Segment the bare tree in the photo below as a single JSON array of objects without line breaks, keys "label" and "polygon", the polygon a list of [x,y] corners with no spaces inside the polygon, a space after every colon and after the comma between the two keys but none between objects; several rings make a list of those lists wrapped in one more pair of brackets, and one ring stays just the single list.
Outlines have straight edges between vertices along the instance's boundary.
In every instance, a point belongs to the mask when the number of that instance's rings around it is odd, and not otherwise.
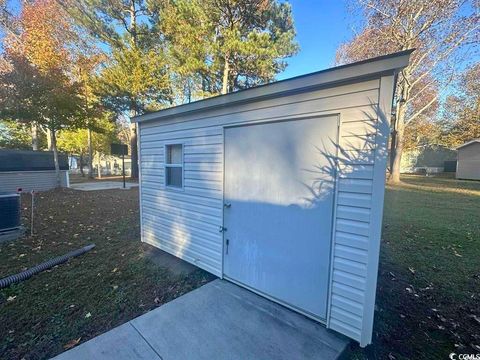
[{"label": "bare tree", "polygon": [[478,1],[444,0],[358,0],[353,4],[362,11],[366,21],[362,31],[349,42],[341,45],[337,53],[337,63],[344,63],[409,49],[417,49],[412,56],[410,65],[400,73],[397,85],[397,94],[394,105],[395,114],[392,120],[391,165],[390,182],[400,182],[400,165],[404,142],[405,126],[419,117],[427,114],[438,101],[441,90],[450,84],[459,68],[464,67],[470,51],[476,51],[475,47],[478,43],[480,18]]},{"label": "bare tree", "polygon": [[19,37],[19,25],[16,18],[12,13],[9,8],[9,4],[7,0],[0,0],[0,33],[8,34],[9,36],[15,39]]}]

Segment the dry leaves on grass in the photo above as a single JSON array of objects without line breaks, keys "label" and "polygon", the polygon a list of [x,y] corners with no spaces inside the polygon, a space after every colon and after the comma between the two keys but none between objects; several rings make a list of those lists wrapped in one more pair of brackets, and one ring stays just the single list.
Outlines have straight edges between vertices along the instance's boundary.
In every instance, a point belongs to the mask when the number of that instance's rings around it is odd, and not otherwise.
[{"label": "dry leaves on grass", "polygon": [[81,337],[77,339],[74,339],[70,341],[66,344],[64,345],[64,349],[67,350],[68,350],[74,347],[79,344],[79,343],[81,339]]}]

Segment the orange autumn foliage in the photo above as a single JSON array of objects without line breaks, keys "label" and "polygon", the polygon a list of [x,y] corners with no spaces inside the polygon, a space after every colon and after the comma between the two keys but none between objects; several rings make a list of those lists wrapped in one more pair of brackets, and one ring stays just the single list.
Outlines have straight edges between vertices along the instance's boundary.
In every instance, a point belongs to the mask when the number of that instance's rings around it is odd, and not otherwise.
[{"label": "orange autumn foliage", "polygon": [[74,38],[74,33],[63,8],[54,0],[36,0],[32,2],[25,2],[19,17],[19,22],[21,29],[21,35],[17,38],[9,38],[6,42],[6,49],[11,55],[24,57],[42,73],[51,73],[57,71],[64,72],[67,66],[70,62],[70,56],[68,47]]}]

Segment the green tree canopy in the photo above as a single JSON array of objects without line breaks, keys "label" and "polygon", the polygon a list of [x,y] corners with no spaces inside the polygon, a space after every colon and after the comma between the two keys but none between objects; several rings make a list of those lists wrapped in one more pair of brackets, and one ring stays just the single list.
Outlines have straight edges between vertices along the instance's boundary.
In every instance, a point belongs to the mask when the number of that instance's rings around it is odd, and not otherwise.
[{"label": "green tree canopy", "polygon": [[295,32],[290,4],[273,0],[175,0],[163,1],[157,0],[160,32],[166,37],[170,56],[176,64],[175,68],[180,77],[190,79],[190,84],[200,81],[202,82],[193,88],[201,94],[208,93],[215,94],[220,92],[224,93],[254,86],[274,80],[276,74],[284,70],[287,65],[285,59],[298,52],[298,46],[295,41]]},{"label": "green tree canopy", "polygon": [[[58,138],[58,146],[59,150],[72,154],[79,155],[84,155],[88,154],[88,129],[73,129],[71,130],[65,130],[59,133]],[[105,116],[100,119],[96,119],[95,125],[91,126],[95,129],[92,133],[92,144],[95,150],[105,154],[110,152],[110,143],[117,141],[115,124],[110,120],[109,116]]]},{"label": "green tree canopy", "polygon": [[[159,38],[153,33],[155,16],[146,0],[89,0],[81,1],[60,0],[64,7],[73,17],[78,25],[86,30],[108,48],[107,53],[108,58],[101,70],[98,79],[97,93],[102,99],[104,104],[115,111],[119,116],[127,113],[131,117],[150,109],[157,109],[162,106],[164,102],[170,102],[170,72],[164,59],[162,43]],[[138,162],[136,128],[135,124],[131,124],[130,146],[132,157],[132,178],[138,178]]]},{"label": "green tree canopy", "polygon": [[166,102],[170,103],[172,98],[170,87],[170,80],[164,57],[154,49],[144,51],[135,47],[126,47],[124,49],[114,49],[110,60],[106,62],[97,80],[96,89],[97,94],[102,98],[104,104],[111,109],[119,113],[130,111],[135,115],[150,110],[157,110]]}]

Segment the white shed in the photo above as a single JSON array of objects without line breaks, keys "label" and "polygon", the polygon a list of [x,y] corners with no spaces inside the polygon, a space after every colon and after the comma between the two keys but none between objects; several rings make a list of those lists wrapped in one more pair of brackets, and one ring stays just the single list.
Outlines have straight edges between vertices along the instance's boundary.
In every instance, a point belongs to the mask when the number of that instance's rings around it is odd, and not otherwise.
[{"label": "white shed", "polygon": [[408,65],[411,50],[330,69],[254,88],[187,104],[135,117],[139,129],[141,225],[142,240],[226,279],[297,311],[357,341],[363,346],[371,343],[379,254],[390,116],[397,72]]},{"label": "white shed", "polygon": [[461,179],[480,180],[480,139],[475,139],[462,145],[457,148],[457,163],[456,178]]},{"label": "white shed", "polygon": [[[0,192],[15,192],[21,189],[22,192],[37,191],[46,191],[58,187],[53,156],[53,152],[45,151],[14,150],[10,149],[0,149]],[[60,182],[60,187],[69,187],[69,168],[67,154],[59,154]]]}]

